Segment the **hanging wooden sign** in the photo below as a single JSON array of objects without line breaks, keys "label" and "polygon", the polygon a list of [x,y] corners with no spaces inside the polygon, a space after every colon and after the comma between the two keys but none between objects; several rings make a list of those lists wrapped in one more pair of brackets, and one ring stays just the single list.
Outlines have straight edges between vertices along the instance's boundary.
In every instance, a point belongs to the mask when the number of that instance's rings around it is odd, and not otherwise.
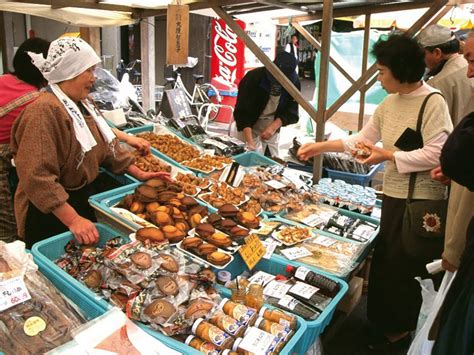
[{"label": "hanging wooden sign", "polygon": [[186,5],[168,5],[167,12],[167,31],[166,54],[166,64],[171,65],[186,64],[188,56],[189,36],[189,7]]}]

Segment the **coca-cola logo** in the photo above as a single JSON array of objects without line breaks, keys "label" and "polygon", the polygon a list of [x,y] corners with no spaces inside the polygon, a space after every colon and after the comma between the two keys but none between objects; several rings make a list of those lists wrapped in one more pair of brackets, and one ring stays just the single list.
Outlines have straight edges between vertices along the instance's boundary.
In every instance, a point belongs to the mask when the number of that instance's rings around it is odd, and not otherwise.
[{"label": "coca-cola logo", "polygon": [[236,54],[238,49],[236,45],[238,40],[236,34],[226,25],[224,30],[218,20],[215,23],[215,30],[216,34],[214,38],[214,53],[218,61],[218,77],[231,83],[235,82],[237,71],[236,64],[237,66],[237,59]]}]

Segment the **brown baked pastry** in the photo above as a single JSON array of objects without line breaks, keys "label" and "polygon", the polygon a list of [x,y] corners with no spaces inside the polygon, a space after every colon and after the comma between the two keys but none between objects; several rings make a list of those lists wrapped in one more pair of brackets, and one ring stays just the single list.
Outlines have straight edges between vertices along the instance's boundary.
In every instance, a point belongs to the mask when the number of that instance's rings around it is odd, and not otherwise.
[{"label": "brown baked pastry", "polygon": [[157,278],[155,282],[160,291],[164,294],[168,296],[174,296],[178,294],[179,292],[179,288],[178,284],[172,277],[168,276],[161,276]]},{"label": "brown baked pastry", "polygon": [[140,228],[136,233],[135,236],[137,240],[142,241],[149,240],[153,242],[162,242],[166,241],[166,239],[163,233],[159,228],[151,227]]},{"label": "brown baked pastry", "polygon": [[160,268],[164,269],[166,271],[174,273],[178,272],[179,268],[178,262],[176,261],[174,257],[170,255],[165,253],[160,253],[159,256],[163,261],[160,266]]},{"label": "brown baked pastry", "polygon": [[161,205],[157,202],[151,202],[146,205],[146,211],[151,214],[152,213],[156,211],[157,211],[160,206]]},{"label": "brown baked pastry", "polygon": [[207,260],[211,263],[215,265],[219,265],[219,266],[227,264],[231,259],[230,255],[227,254],[222,252],[217,251],[212,253],[207,256]]},{"label": "brown baked pastry", "polygon": [[189,216],[189,222],[191,226],[191,227],[195,228],[197,225],[201,223],[202,217],[199,213],[195,213]]},{"label": "brown baked pastry", "polygon": [[158,178],[154,178],[147,180],[145,183],[145,185],[150,186],[156,189],[156,190],[160,190],[162,191],[167,188],[167,184],[165,181]]},{"label": "brown baked pastry", "polygon": [[217,232],[206,238],[206,240],[210,243],[215,245],[221,248],[225,248],[230,246],[232,243],[232,241],[230,237],[222,233],[218,232]]},{"label": "brown baked pastry", "polygon": [[130,256],[130,260],[135,264],[137,268],[142,269],[148,269],[152,266],[152,261],[151,257],[148,253],[144,252],[136,252]]},{"label": "brown baked pastry", "polygon": [[202,205],[198,205],[198,206],[193,207],[188,211],[188,215],[191,215],[197,213],[204,217],[208,215],[208,211],[207,207],[206,207]]},{"label": "brown baked pastry", "polygon": [[158,193],[156,199],[160,204],[164,204],[166,203],[170,200],[177,197],[177,193],[172,191],[166,190],[168,191],[165,191]]},{"label": "brown baked pastry", "polygon": [[204,243],[204,244],[199,245],[196,250],[196,253],[200,256],[206,257],[210,254],[217,251],[217,246],[208,243]]},{"label": "brown baked pastry", "polygon": [[232,228],[237,226],[236,222],[232,221],[234,220],[228,219],[227,218],[223,220],[222,221],[220,224],[220,229],[225,230],[223,231],[228,231],[232,229]]},{"label": "brown baked pastry", "polygon": [[143,212],[145,209],[145,204],[141,202],[137,201],[133,202],[132,202],[129,207],[129,211],[135,214],[139,214]]},{"label": "brown baked pastry", "polygon": [[204,301],[205,300],[196,299],[190,303],[185,313],[185,319],[195,319],[203,317],[209,313],[212,309],[214,305],[213,303]]},{"label": "brown baked pastry", "polygon": [[226,218],[232,218],[236,216],[239,211],[239,209],[233,205],[231,204],[226,203],[220,207],[218,211],[220,215]]},{"label": "brown baked pastry", "polygon": [[150,186],[146,185],[140,185],[140,186],[136,188],[135,193],[136,199],[141,202],[146,203],[153,202],[157,200],[158,192],[156,189]]},{"label": "brown baked pastry", "polygon": [[186,233],[176,227],[172,225],[167,225],[162,227],[163,233],[164,231],[165,236],[169,241],[171,243],[177,243],[182,240],[183,240],[186,235]]},{"label": "brown baked pastry", "polygon": [[167,189],[170,191],[180,193],[178,192],[182,192],[182,188],[179,184],[172,182],[171,182],[167,184]]},{"label": "brown baked pastry", "polygon": [[156,299],[151,303],[144,309],[144,313],[149,317],[153,319],[160,317],[161,317],[167,320],[168,319],[176,312],[176,309],[173,304],[163,299]]},{"label": "brown baked pastry", "polygon": [[96,289],[100,287],[102,283],[102,277],[101,273],[97,270],[90,270],[84,278],[83,280],[87,287],[92,289]]},{"label": "brown baked pastry", "polygon": [[236,217],[239,223],[246,227],[251,229],[255,229],[259,227],[259,220],[257,216],[250,212],[239,212]]},{"label": "brown baked pastry", "polygon": [[195,228],[195,230],[198,235],[203,237],[206,238],[215,233],[215,228],[209,223],[199,223]]},{"label": "brown baked pastry", "polygon": [[190,229],[190,228],[189,224],[185,221],[180,221],[176,223],[175,226],[177,228],[185,233],[187,233]]},{"label": "brown baked pastry", "polygon": [[217,227],[222,221],[222,217],[216,213],[213,213],[208,216],[207,222],[211,224],[215,227]]},{"label": "brown baked pastry", "polygon": [[190,237],[184,239],[181,244],[181,248],[182,248],[185,250],[193,249],[199,247],[203,242],[201,238],[197,237]]},{"label": "brown baked pastry", "polygon": [[160,211],[158,210],[151,215],[151,219],[154,224],[158,226],[172,225],[175,223],[174,222],[171,216],[165,212]]},{"label": "brown baked pastry", "polygon": [[189,209],[198,205],[198,203],[194,198],[187,196],[186,196],[181,199],[182,206],[183,205],[188,209]]},{"label": "brown baked pastry", "polygon": [[238,238],[245,237],[249,235],[249,230],[238,226],[237,226],[230,229],[229,234],[233,237]]}]

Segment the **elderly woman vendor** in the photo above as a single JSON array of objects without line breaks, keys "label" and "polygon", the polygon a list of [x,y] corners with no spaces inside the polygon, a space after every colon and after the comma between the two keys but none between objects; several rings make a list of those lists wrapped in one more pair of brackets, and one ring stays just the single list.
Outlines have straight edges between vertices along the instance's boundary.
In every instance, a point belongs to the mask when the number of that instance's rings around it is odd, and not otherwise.
[{"label": "elderly woman vendor", "polygon": [[98,241],[99,234],[93,222],[95,218],[94,213],[88,202],[89,195],[99,192],[94,189],[94,181],[98,175],[100,165],[117,174],[128,173],[142,180],[161,175],[163,173],[148,173],[141,170],[135,165],[133,156],[121,149],[115,135],[87,97],[95,79],[93,72],[100,59],[91,47],[82,39],[65,37],[52,42],[46,59],[41,55],[29,52],[33,62],[50,84],[46,92],[24,110],[13,126],[11,146],[19,178],[19,183],[15,198],[15,211],[19,236],[24,239],[29,248],[36,242],[56,234],[70,230],[79,243],[90,244]]}]

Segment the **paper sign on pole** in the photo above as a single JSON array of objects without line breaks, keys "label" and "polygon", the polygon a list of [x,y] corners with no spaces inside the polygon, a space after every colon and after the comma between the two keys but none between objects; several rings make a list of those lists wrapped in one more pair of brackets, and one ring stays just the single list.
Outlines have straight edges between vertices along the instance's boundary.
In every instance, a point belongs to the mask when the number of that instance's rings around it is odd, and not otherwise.
[{"label": "paper sign on pole", "polygon": [[181,65],[186,64],[188,59],[189,35],[189,7],[186,5],[168,5],[167,12],[167,30],[166,53],[166,63],[169,65]]}]

